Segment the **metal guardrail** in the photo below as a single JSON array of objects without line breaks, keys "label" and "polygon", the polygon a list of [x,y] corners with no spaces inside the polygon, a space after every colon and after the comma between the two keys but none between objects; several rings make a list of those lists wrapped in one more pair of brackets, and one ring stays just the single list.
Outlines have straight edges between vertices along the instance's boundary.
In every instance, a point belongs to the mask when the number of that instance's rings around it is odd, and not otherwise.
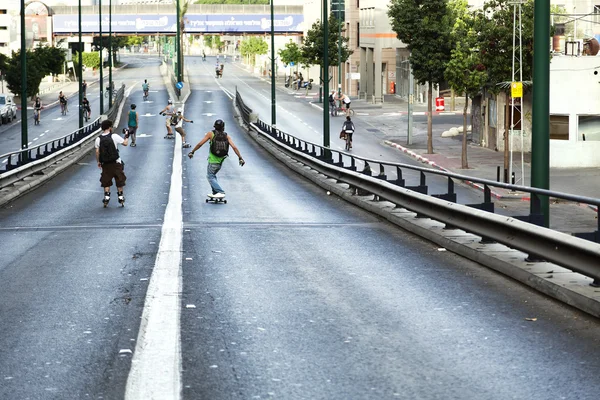
[{"label": "metal guardrail", "polygon": [[[543,227],[539,201],[542,195],[576,202],[600,206],[600,199],[586,197],[529,187],[506,184],[422,167],[371,159],[332,149],[307,141],[273,128],[259,119],[250,122],[251,109],[245,105],[240,95],[236,91],[236,103],[242,115],[242,119],[288,155],[321,173],[347,184],[360,195],[373,194],[376,200],[385,200],[416,213],[418,217],[425,216],[445,223],[448,229],[460,229],[481,236],[483,242],[497,242],[529,254],[531,259],[543,259],[593,278],[595,283],[600,283],[600,244]],[[491,187],[499,187],[532,193],[533,211],[529,216],[512,218],[494,214],[494,204],[491,199]],[[454,183],[455,179],[481,183],[484,187],[484,202],[480,204],[462,205],[457,203]],[[448,179],[448,193],[429,195],[425,174],[444,176]],[[408,187],[402,176],[402,169],[419,170],[419,185]],[[392,168],[396,174],[396,179],[389,179],[386,172]],[[379,165],[379,173],[373,176],[371,165]],[[357,171],[357,160],[364,164],[362,172]],[[595,231],[586,239],[598,238],[599,232]]]},{"label": "metal guardrail", "polygon": [[[11,171],[33,162],[48,158],[66,148],[74,145],[96,132],[97,132],[100,126],[100,118],[98,118],[91,123],[64,136],[21,150],[0,155],[0,162],[5,165],[4,169],[0,171],[0,189],[13,183],[11,179],[7,179]],[[116,98],[111,108],[107,114],[107,118],[114,120],[118,113],[118,107],[124,95],[125,85],[123,85],[117,92]]]}]

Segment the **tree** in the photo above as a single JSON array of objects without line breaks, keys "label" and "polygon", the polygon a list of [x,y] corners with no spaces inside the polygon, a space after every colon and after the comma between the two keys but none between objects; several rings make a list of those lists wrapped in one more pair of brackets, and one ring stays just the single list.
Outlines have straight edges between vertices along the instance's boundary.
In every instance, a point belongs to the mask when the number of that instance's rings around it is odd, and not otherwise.
[{"label": "tree", "polygon": [[212,49],[213,48],[217,48],[217,52],[218,50],[220,52],[224,44],[223,43],[218,35],[204,35],[204,45]]},{"label": "tree", "polygon": [[[47,75],[43,69],[43,65],[38,56],[33,50],[26,50],[26,83],[27,87],[26,94],[29,98],[35,96],[38,92],[41,81],[45,75]],[[8,89],[15,94],[20,95],[22,90],[21,81],[21,52],[20,50],[16,52],[12,52],[12,56],[6,66],[6,73],[5,77]]]},{"label": "tree", "polygon": [[178,48],[179,48],[178,57],[178,68],[182,77],[182,80],[184,80],[184,57],[183,52],[185,29],[185,15],[187,14],[190,2],[190,0],[183,0],[180,4],[180,22],[179,20],[180,28],[180,40]]},{"label": "tree", "polygon": [[126,45],[131,47],[134,46],[139,46],[143,43],[144,39],[142,36],[134,35],[130,36],[127,36]]},{"label": "tree", "polygon": [[262,55],[268,53],[268,44],[264,40],[259,37],[252,36],[241,42],[240,47],[240,54],[245,57],[249,57],[251,65],[254,66],[255,64],[255,55]]},{"label": "tree", "polygon": [[[513,7],[508,0],[490,0],[484,4],[483,10],[475,10],[473,17],[473,27],[477,35],[474,47],[479,49],[481,61],[487,72],[487,78],[486,87],[493,93],[498,94],[502,89],[501,84],[513,81],[512,71],[513,27]],[[522,44],[523,64],[522,69],[524,81],[530,81],[532,77],[533,55],[533,0],[527,0],[522,6]]]},{"label": "tree", "polygon": [[61,48],[50,46],[44,46],[40,44],[40,45],[33,50],[39,63],[41,63],[39,66],[43,72],[47,75],[57,75],[63,72],[64,64],[66,60],[65,50]]},{"label": "tree", "polygon": [[447,5],[447,0],[391,0],[388,11],[392,28],[400,40],[406,44],[411,53],[409,57],[415,79],[419,84],[428,85],[428,131],[427,150],[429,154],[433,153],[432,122],[432,104],[433,86],[442,82],[444,78],[444,72],[451,55],[450,31],[453,24]]},{"label": "tree", "polygon": [[[340,63],[345,62],[354,51],[349,50],[347,44],[350,39],[340,34],[340,29],[344,33],[343,23],[335,18],[334,13],[329,16],[328,34],[328,44],[330,51],[328,55],[329,66],[336,66]],[[306,66],[317,65],[323,67],[324,60],[323,47],[323,30],[321,21],[317,20],[308,31],[301,47],[302,61]],[[341,41],[341,60],[338,60],[338,52],[333,50],[336,49]]]},{"label": "tree", "polygon": [[467,0],[451,0],[449,7],[452,17],[455,22],[451,32],[452,41],[456,47],[452,50],[451,58],[446,67],[444,75],[451,88],[460,93],[464,93],[465,97],[465,103],[463,111],[463,127],[462,150],[461,162],[464,169],[468,168],[467,151],[467,114],[469,99],[479,94],[487,79],[487,74],[483,65],[480,61],[478,53],[473,46],[476,41],[476,33],[473,28],[473,20],[472,16],[468,11],[468,5]]},{"label": "tree", "polygon": [[[128,36],[116,36],[112,35],[112,53],[113,65],[117,64],[117,57],[118,49],[123,47],[127,45],[129,38]],[[99,37],[93,37],[93,45],[96,50],[99,51],[101,46],[104,50],[109,48],[109,39],[108,35],[103,34],[102,38],[102,42],[100,43]]]},{"label": "tree", "polygon": [[285,64],[289,64],[294,63],[297,67],[300,62],[302,58],[302,53],[300,47],[295,43],[290,40],[288,43],[286,43],[283,49],[279,49],[278,52],[282,62]]}]

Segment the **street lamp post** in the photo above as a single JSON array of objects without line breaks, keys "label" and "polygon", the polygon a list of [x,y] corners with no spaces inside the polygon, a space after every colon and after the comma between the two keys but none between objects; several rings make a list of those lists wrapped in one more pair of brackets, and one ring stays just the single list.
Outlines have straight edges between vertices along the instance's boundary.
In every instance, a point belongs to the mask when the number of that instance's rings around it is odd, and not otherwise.
[{"label": "street lamp post", "polygon": [[100,95],[100,115],[104,114],[104,105],[103,96],[104,92],[103,81],[103,52],[102,29],[102,0],[99,0],[99,40],[100,62],[99,71],[100,77],[99,75]]},{"label": "street lamp post", "polygon": [[337,6],[338,22],[338,57],[338,95],[341,96],[341,76],[342,72],[341,55],[341,28],[342,24],[341,19],[341,1],[343,0],[338,0]]},{"label": "street lamp post", "polygon": [[[28,145],[27,118],[27,75],[26,70],[27,62],[26,56],[27,54],[26,43],[25,14],[25,0],[21,0],[21,74],[21,126],[22,132],[21,136],[22,144],[22,149],[26,149]],[[24,163],[28,161],[28,152],[21,153],[21,162]]]},{"label": "street lamp post", "polygon": [[271,124],[273,129],[277,128],[276,127],[276,103],[275,80],[275,60],[274,37],[274,0],[270,0],[271,25]]},{"label": "street lamp post", "polygon": [[82,83],[83,79],[82,56],[83,49],[82,42],[82,20],[81,0],[78,0],[78,23],[79,27],[78,38],[79,42],[78,63],[79,87],[79,129],[83,128],[83,113],[86,111],[82,108],[83,100],[83,87]]},{"label": "street lamp post", "polygon": [[[534,0],[534,48],[540,50],[534,52],[533,61],[533,83],[532,128],[531,169],[531,186],[536,188],[549,189],[549,81],[550,71],[549,64],[550,60],[548,40],[550,33],[550,3],[546,0]],[[534,215],[542,214],[544,227],[549,227],[549,197],[532,194],[530,202],[530,213]]]},{"label": "street lamp post", "polygon": [[113,86],[112,69],[113,65],[112,48],[112,0],[109,0],[109,44],[108,48],[109,64],[109,81],[108,88],[109,96],[108,94],[109,104],[109,109],[113,104]]},{"label": "street lamp post", "polygon": [[176,11],[176,43],[175,47],[176,53],[176,72],[177,82],[181,82],[181,73],[180,68],[181,70],[180,61],[181,44],[180,19],[180,0],[176,0],[176,6],[177,10]]}]

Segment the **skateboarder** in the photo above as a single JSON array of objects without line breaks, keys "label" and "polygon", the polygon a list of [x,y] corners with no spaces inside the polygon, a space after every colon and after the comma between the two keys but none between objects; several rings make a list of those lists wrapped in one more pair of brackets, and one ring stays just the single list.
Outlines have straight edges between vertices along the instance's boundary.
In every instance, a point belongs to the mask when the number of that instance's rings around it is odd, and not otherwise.
[{"label": "skateboarder", "polygon": [[220,118],[214,122],[214,130],[207,132],[205,136],[193,149],[188,155],[189,159],[193,158],[195,152],[209,140],[210,143],[207,172],[207,178],[212,190],[212,194],[209,194],[208,197],[219,199],[224,199],[225,193],[219,184],[216,175],[221,168],[223,161],[227,158],[229,147],[232,148],[239,159],[239,165],[243,166],[245,163],[238,149],[233,142],[230,136],[224,131],[225,123]]}]

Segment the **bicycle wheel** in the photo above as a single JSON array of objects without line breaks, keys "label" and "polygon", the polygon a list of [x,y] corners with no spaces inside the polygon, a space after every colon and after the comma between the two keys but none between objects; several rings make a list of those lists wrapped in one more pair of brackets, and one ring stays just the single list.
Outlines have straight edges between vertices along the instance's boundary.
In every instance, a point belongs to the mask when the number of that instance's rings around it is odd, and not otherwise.
[{"label": "bicycle wheel", "polygon": [[345,150],[348,151],[351,149],[350,135],[348,134],[346,134],[346,137]]},{"label": "bicycle wheel", "polygon": [[353,109],[349,109],[348,112],[350,116],[354,116],[355,115],[355,111]]}]

